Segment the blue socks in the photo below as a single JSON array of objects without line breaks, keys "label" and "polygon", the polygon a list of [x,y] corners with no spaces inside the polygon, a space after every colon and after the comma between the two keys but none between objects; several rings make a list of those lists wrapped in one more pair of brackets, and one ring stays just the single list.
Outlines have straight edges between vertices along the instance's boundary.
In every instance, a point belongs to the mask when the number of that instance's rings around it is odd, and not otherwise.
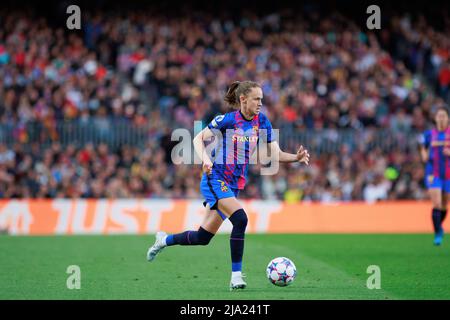
[{"label": "blue socks", "polygon": [[170,235],[168,235],[165,240],[166,241],[166,245],[169,246],[171,246],[175,244],[174,239],[174,235],[172,234]]},{"label": "blue socks", "polygon": [[435,234],[436,233],[439,231],[441,224],[441,210],[436,208],[433,208],[432,213],[432,218],[434,230]]},{"label": "blue socks", "polygon": [[213,238],[214,234],[207,231],[201,227],[196,231],[186,231],[182,233],[170,235],[167,236],[166,241],[167,246],[177,245],[205,245],[209,244],[210,240]]},{"label": "blue socks", "polygon": [[[242,261],[244,246],[245,231],[247,226],[248,220],[246,213],[243,209],[239,209],[232,214],[229,219],[233,226],[230,238],[230,243],[232,266],[232,272],[240,272],[242,269]],[[201,227],[196,231],[186,231],[182,233],[169,235],[167,236],[165,241],[167,246],[178,245],[208,245],[214,235]]]},{"label": "blue socks", "polygon": [[241,271],[242,269],[242,260],[244,248],[244,244],[245,232],[248,221],[246,213],[243,209],[239,209],[230,216],[229,219],[233,226],[230,238],[230,243],[232,266],[232,272]]},{"label": "blue socks", "polygon": [[232,262],[232,272],[241,271],[242,271],[242,261],[240,262]]},{"label": "blue socks", "polygon": [[447,213],[447,209],[443,209],[445,210],[441,210],[441,227],[446,217]]}]

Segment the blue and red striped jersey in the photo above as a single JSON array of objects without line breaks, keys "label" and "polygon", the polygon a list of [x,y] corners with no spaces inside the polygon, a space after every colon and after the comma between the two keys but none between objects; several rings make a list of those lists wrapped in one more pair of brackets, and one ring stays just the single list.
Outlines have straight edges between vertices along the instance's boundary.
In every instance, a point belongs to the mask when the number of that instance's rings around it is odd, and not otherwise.
[{"label": "blue and red striped jersey", "polygon": [[445,147],[450,148],[450,127],[443,131],[439,131],[436,129],[428,130],[424,132],[421,142],[423,146],[429,150],[429,156],[427,166],[430,172],[433,176],[438,177],[442,179],[450,179],[450,164],[449,157],[445,156],[443,152]]},{"label": "blue and red striped jersey", "polygon": [[231,188],[244,189],[247,179],[249,160],[257,145],[260,138],[264,138],[269,143],[273,141],[272,132],[272,126],[267,116],[261,113],[255,116],[250,120],[245,119],[240,110],[217,116],[208,124],[208,128],[212,130],[220,138],[212,153],[213,160],[212,178],[225,181]]}]

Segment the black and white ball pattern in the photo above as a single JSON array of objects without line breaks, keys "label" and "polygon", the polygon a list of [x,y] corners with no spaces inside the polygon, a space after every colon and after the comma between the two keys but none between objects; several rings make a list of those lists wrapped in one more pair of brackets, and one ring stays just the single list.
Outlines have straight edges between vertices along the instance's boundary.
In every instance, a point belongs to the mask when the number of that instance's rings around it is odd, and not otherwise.
[{"label": "black and white ball pattern", "polygon": [[266,271],[267,277],[272,284],[279,286],[287,286],[291,284],[294,280],[297,274],[296,268],[293,262],[289,259],[285,257],[279,257],[272,260],[268,265]]}]

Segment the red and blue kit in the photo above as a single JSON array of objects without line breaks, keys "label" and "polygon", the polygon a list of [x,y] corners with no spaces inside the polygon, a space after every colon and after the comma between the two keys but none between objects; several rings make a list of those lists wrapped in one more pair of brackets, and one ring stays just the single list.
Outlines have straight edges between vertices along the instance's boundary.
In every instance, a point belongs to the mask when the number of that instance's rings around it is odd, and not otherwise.
[{"label": "red and blue kit", "polygon": [[425,184],[428,189],[433,188],[439,188],[448,194],[450,191],[450,158],[443,153],[445,148],[450,148],[450,128],[448,128],[443,131],[439,131],[436,129],[428,130],[424,132],[421,142],[423,146],[429,150],[429,157],[425,167]]},{"label": "red and blue kit", "polygon": [[218,199],[238,196],[240,190],[244,189],[247,179],[248,169],[251,156],[257,146],[260,139],[264,139],[269,143],[273,141],[272,132],[272,126],[268,118],[262,113],[260,113],[249,120],[244,117],[240,110],[217,116],[208,124],[208,128],[213,131],[217,139],[212,155],[213,161],[212,173],[208,175],[204,172],[200,185],[201,191],[206,200],[204,204],[209,203],[211,209],[216,209]]}]

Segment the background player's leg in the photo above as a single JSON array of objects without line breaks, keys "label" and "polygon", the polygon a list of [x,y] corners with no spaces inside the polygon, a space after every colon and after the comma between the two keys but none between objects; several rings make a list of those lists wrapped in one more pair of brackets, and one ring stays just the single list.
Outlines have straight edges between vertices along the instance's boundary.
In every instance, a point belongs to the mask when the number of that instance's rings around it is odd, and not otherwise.
[{"label": "background player's leg", "polygon": [[433,207],[432,212],[432,216],[434,231],[437,232],[439,228],[440,224],[441,217],[442,201],[442,192],[440,188],[433,188],[429,189],[429,194]]},{"label": "background player's leg", "polygon": [[442,199],[441,216],[441,228],[447,214],[447,204],[449,197],[449,193],[443,193],[442,195]]},{"label": "background player's leg", "polygon": [[207,245],[220,227],[223,221],[222,219],[216,210],[210,210],[209,205],[207,205],[206,210],[207,210],[206,215],[202,224],[200,228],[196,231],[189,230],[178,234],[168,235],[165,241],[167,246],[176,245]]},{"label": "background player's leg", "polygon": [[434,227],[435,238],[434,243],[438,245],[440,244],[440,240],[438,238],[438,234],[440,230],[441,222],[441,214],[443,195],[441,188],[430,188],[429,191],[430,198],[432,202],[433,206],[432,213],[433,229]]},{"label": "background player's leg", "polygon": [[[246,284],[242,280],[242,261],[244,249],[244,244],[245,232],[248,220],[245,211],[235,197],[229,197],[231,198],[220,199],[218,205],[219,210],[229,217],[229,219],[233,226],[232,232],[230,238],[230,243],[232,266],[232,288],[237,283],[237,287],[244,288]],[[234,279],[240,279],[233,283]]]}]

